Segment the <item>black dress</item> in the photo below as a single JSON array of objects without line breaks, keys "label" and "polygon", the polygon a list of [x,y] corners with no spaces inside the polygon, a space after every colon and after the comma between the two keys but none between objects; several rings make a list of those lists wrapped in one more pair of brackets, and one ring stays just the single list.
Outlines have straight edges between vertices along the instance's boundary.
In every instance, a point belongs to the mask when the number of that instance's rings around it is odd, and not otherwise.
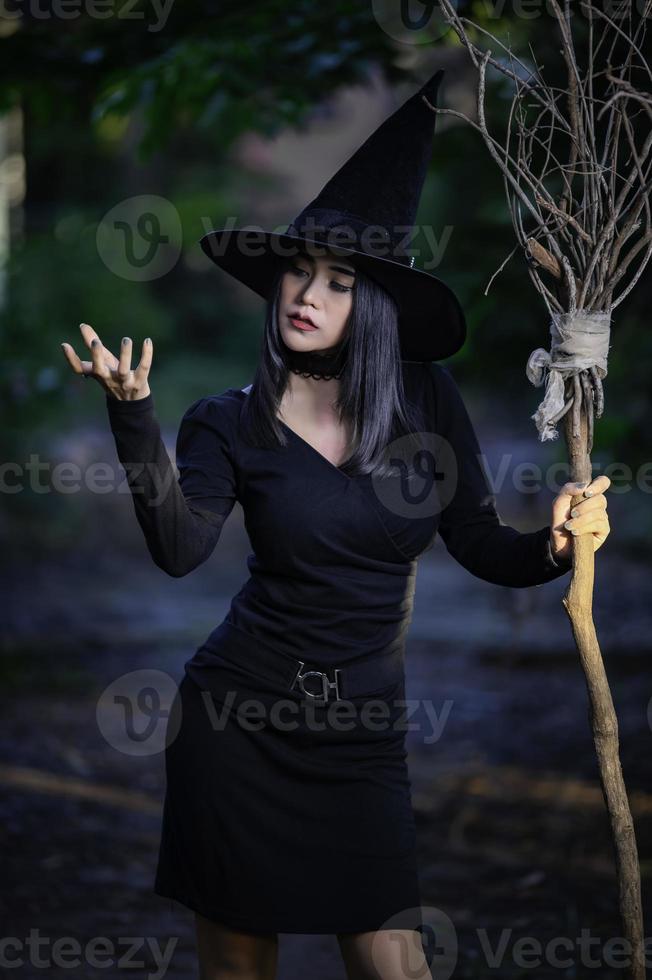
[{"label": "black dress", "polygon": [[[463,400],[449,370],[435,363],[402,362],[405,394],[422,412],[425,433],[437,461],[434,498],[406,497],[399,464],[395,486],[345,474],[285,424],[286,447],[256,449],[244,440],[238,420],[248,391],[235,389],[197,400],[184,415],[177,438],[178,483],[160,435],[152,395],[134,402],[105,397],[119,457],[128,474],[136,514],[154,562],[172,577],[186,575],[210,556],[236,500],[240,502],[253,551],[247,559],[250,577],[232,601],[230,610],[186,664],[174,706],[179,731],[166,750],[167,784],[155,890],[210,918],[244,931],[331,934],[417,926],[420,902],[410,784],[406,766],[403,655],[412,610],[417,558],[432,546],[438,530],[450,554],[473,574],[489,582],[514,587],[538,586],[568,572],[572,564],[552,559],[548,525],[527,534],[501,523],[479,456],[480,449]],[[318,704],[287,682],[299,662],[325,673],[341,667],[347,712],[333,714],[333,701]],[[347,697],[346,679],[357,666],[366,672],[362,689]],[[365,714],[372,701],[382,710]]]}]

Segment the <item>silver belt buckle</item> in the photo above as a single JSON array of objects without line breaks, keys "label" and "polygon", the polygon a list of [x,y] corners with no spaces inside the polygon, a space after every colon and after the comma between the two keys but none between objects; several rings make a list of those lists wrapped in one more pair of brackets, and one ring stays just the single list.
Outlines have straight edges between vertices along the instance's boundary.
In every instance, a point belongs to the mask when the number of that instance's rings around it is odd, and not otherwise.
[{"label": "silver belt buckle", "polygon": [[[340,698],[339,687],[339,676],[341,668],[334,668],[334,680],[329,680],[326,671],[310,670],[301,673],[306,663],[299,660],[299,668],[290,687],[291,690],[298,684],[302,693],[306,696],[317,699],[323,699],[326,703],[331,699],[330,696],[334,690],[336,700]],[[306,679],[311,677],[318,678],[321,685],[321,692],[315,693],[306,689],[305,683]]]}]

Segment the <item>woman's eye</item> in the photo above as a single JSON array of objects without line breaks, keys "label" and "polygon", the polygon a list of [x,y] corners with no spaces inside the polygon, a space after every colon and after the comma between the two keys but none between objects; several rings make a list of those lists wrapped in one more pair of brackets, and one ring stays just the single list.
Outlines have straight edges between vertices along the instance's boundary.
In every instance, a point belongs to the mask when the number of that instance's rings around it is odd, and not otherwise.
[{"label": "woman's eye", "polygon": [[[333,280],[330,284],[334,290],[343,293],[351,291],[351,287],[345,286]],[[308,271],[294,265],[289,267],[289,272],[301,276],[309,276],[310,274]]]}]

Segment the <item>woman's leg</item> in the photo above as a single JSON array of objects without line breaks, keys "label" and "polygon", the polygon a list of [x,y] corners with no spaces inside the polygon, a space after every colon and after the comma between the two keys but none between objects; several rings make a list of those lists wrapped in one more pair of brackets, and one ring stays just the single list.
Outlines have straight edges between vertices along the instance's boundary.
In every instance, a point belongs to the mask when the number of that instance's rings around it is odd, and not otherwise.
[{"label": "woman's leg", "polygon": [[275,932],[263,935],[236,931],[226,926],[195,913],[195,919],[199,965],[199,980],[274,980],[276,975],[278,948],[278,936]]},{"label": "woman's leg", "polygon": [[391,929],[358,933],[338,934],[337,937],[345,966],[348,980],[433,980],[425,957],[419,931],[404,929]]}]

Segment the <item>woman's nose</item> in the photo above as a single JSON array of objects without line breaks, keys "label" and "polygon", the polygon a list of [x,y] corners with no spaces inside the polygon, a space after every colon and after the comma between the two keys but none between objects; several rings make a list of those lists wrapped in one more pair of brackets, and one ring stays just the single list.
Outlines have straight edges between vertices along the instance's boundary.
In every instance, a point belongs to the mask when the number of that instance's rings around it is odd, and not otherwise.
[{"label": "woman's nose", "polygon": [[318,290],[313,282],[306,284],[301,293],[303,300],[306,304],[315,305],[318,301]]}]

